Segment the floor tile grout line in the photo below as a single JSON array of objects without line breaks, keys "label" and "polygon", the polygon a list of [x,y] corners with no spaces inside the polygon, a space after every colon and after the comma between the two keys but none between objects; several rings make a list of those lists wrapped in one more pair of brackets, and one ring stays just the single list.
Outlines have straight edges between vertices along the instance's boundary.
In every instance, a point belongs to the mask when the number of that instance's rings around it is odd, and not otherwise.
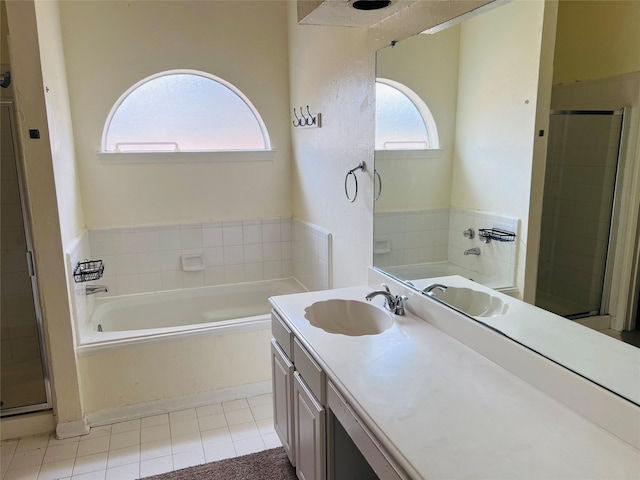
[{"label": "floor tile grout line", "polygon": [[[44,472],[45,466],[71,460],[71,474],[66,478],[104,471],[105,478],[110,470],[131,466],[138,471],[138,475],[142,476],[143,463],[148,464],[161,458],[167,458],[166,462],[171,462],[172,471],[176,470],[176,454],[182,459],[186,459],[196,451],[199,462],[208,463],[207,453],[219,449],[227,448],[227,452],[221,454],[225,458],[231,458],[255,451],[255,446],[260,445],[260,449],[272,448],[273,440],[279,441],[272,428],[265,427],[261,430],[259,423],[273,422],[273,416],[262,417],[272,400],[271,393],[257,396],[181,410],[128,421],[99,426],[101,435],[95,436],[90,435],[57,441],[53,434],[36,435],[3,441],[2,445],[11,445],[9,454],[4,455],[4,462],[9,462],[7,468],[2,473],[2,479],[6,477],[8,472],[12,470],[11,466],[22,440],[26,446],[28,441],[33,442],[36,448],[25,448],[19,452],[42,450],[42,457],[39,464],[17,468],[38,468],[36,479]],[[166,424],[169,429],[169,437],[160,439],[168,441],[170,454],[142,459],[143,445],[155,442],[155,439],[142,443],[142,429]],[[173,440],[181,435],[174,436],[171,427],[171,413],[177,414],[173,423],[194,419],[197,429],[183,436],[194,435],[195,450],[178,451],[174,453]],[[109,459],[113,451],[132,449],[137,450],[137,461],[109,466]],[[64,446],[75,444],[75,454],[73,458],[57,459],[44,462],[48,449],[52,447],[62,447],[57,451],[64,451]],[[90,470],[84,470],[74,475],[77,466],[82,460],[92,456],[96,457],[102,454],[106,456],[104,467]],[[203,433],[224,428],[228,433],[228,441],[204,444]],[[203,430],[200,419],[215,415],[221,415],[225,425]],[[255,431],[251,436],[236,438],[231,434],[231,428],[240,425],[250,426]],[[248,409],[252,421],[236,423],[244,415],[232,413]],[[151,425],[143,426],[144,418],[159,417],[166,415],[166,421],[161,418],[154,420]],[[114,434],[116,439],[123,439],[125,447],[114,448]],[[77,454],[82,451],[79,445],[90,441],[92,445],[81,455]],[[98,446],[102,438],[108,438],[106,451]],[[135,437],[134,444],[130,444],[126,437]],[[229,425],[228,413],[233,418],[239,416]],[[36,437],[42,437],[40,444]],[[249,400],[260,396],[259,400]],[[93,451],[94,447],[103,451]],[[233,456],[227,455],[233,451]],[[185,462],[190,463],[192,459]]]}]

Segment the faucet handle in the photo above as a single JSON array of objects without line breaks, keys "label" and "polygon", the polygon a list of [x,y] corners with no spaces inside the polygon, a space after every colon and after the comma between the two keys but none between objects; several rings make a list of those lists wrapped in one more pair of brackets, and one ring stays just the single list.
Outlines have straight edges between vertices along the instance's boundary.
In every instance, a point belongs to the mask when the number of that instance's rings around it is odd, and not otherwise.
[{"label": "faucet handle", "polygon": [[381,284],[382,289],[384,289],[387,293],[391,293],[389,287],[384,283]]},{"label": "faucet handle", "polygon": [[395,300],[393,308],[393,313],[397,315],[405,315],[405,301],[408,300],[408,297],[404,295],[400,296],[400,295],[395,296]]}]

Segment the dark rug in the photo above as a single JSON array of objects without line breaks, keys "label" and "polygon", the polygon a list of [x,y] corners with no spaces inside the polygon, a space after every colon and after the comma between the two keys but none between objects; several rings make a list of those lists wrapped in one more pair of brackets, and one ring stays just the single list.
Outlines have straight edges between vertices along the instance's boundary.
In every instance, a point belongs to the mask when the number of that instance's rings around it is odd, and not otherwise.
[{"label": "dark rug", "polygon": [[211,480],[296,480],[295,469],[290,464],[285,451],[282,447],[276,448],[242,456],[187,468],[162,474],[147,477],[143,480],[190,480],[194,479]]}]

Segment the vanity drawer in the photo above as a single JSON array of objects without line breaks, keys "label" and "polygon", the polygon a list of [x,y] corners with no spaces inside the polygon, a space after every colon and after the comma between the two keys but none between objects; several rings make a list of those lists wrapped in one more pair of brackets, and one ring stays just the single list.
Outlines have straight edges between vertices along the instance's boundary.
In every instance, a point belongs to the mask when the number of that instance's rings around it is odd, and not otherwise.
[{"label": "vanity drawer", "polygon": [[275,310],[272,310],[271,314],[272,326],[272,334],[279,346],[289,359],[294,359],[292,354],[293,350],[292,346],[293,340],[293,336],[292,332],[278,315]]},{"label": "vanity drawer", "polygon": [[301,344],[298,339],[294,337],[294,352],[293,361],[295,368],[303,378],[305,383],[323,406],[325,403],[325,386],[326,384],[324,372],[321,368]]}]

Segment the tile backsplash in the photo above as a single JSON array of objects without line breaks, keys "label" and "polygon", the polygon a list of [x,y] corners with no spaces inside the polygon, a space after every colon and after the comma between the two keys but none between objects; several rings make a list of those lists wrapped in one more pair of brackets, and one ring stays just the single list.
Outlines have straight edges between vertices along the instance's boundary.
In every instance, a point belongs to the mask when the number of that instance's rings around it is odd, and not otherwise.
[{"label": "tile backsplash", "polygon": [[[468,209],[447,208],[376,213],[374,225],[374,265],[381,268],[447,262],[514,286],[517,262],[517,242],[482,242],[478,235],[479,228],[500,228],[518,234],[519,221],[514,217]],[[462,232],[473,227],[476,237],[472,240],[465,237]],[[464,255],[464,251],[476,247],[480,248],[481,255]]]},{"label": "tile backsplash", "polygon": [[[211,223],[89,230],[91,256],[104,260],[105,272],[100,282],[109,286],[109,295],[118,295],[264,280],[289,277],[293,275],[292,219],[288,218],[270,218]],[[202,268],[194,271],[184,271],[181,260],[183,255],[194,255],[203,257]]]},{"label": "tile backsplash", "polygon": [[[154,226],[90,230],[78,240],[69,253],[69,269],[84,258],[101,259],[105,264],[104,276],[94,283],[107,285],[109,289],[107,295],[112,296],[206,286],[295,277],[309,290],[331,289],[331,233],[316,226],[286,217],[212,223]],[[85,284],[76,284],[76,295],[83,294]],[[190,262],[189,268],[182,268],[185,255]],[[84,308],[84,302],[77,302],[76,311]]]}]

